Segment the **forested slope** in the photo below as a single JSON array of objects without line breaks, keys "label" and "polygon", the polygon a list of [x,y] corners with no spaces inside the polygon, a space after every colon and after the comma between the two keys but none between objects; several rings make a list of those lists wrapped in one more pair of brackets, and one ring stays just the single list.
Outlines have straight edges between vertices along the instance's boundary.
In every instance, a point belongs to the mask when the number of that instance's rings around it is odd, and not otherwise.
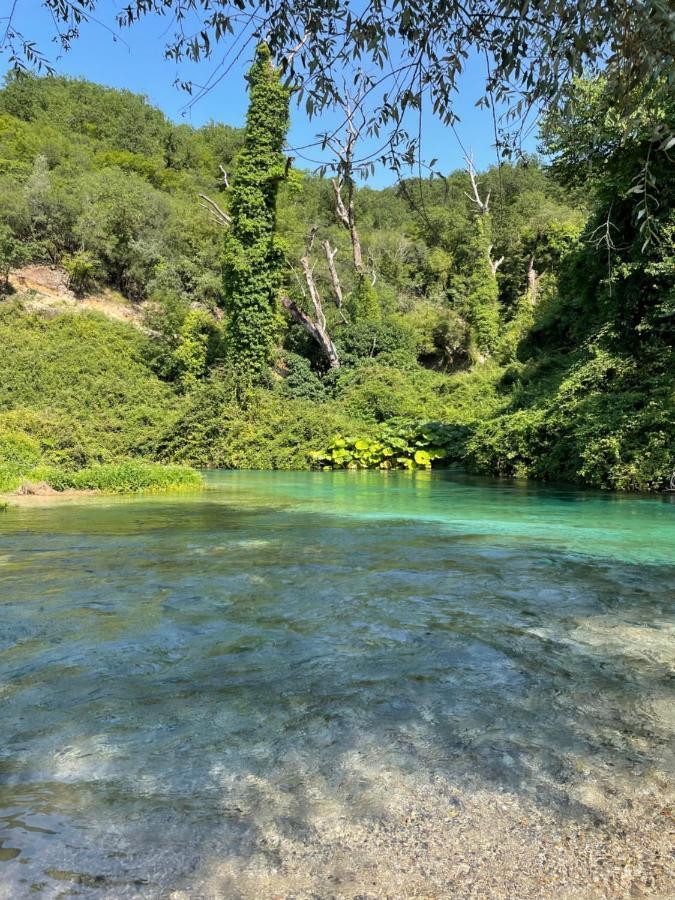
[{"label": "forested slope", "polygon": [[[653,137],[624,146],[599,85],[582,86],[568,119],[548,120],[543,135],[554,164],[545,170],[535,158],[502,165],[472,179],[465,170],[380,191],[361,187],[354,196],[364,273],[354,269],[349,231],[342,226],[331,181],[292,170],[281,182],[276,227],[285,264],[282,294],[301,314],[314,315],[303,259],[310,267],[339,364],[331,365],[320,343],[279,305],[274,324],[275,363],[261,384],[243,393],[233,376],[222,275],[224,228],[209,212],[209,201],[227,214],[243,133],[216,123],[197,129],[172,123],[140,97],[76,80],[12,78],[0,94],[0,258],[4,274],[31,260],[65,267],[74,291],[85,295],[107,284],[140,306],[143,330],[87,314],[49,319],[22,310],[22,295],[0,299],[3,363],[0,385],[0,429],[14,441],[22,435],[39,443],[41,460],[68,468],[134,458],[241,467],[387,466],[460,463],[483,473],[559,479],[618,489],[656,489],[664,484],[675,462],[672,332],[674,269],[673,168],[656,146],[648,176],[658,182],[658,204],[637,217],[635,188]],[[644,220],[655,233],[644,248]],[[334,302],[336,278],[343,303]]]}]

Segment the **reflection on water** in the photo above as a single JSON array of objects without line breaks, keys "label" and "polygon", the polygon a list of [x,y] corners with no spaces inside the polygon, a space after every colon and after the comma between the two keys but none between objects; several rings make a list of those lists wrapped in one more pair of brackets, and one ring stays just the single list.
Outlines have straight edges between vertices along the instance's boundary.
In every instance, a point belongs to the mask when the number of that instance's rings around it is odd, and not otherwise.
[{"label": "reflection on water", "polygon": [[474,791],[502,791],[575,820],[601,817],[652,792],[663,797],[672,763],[675,505],[662,498],[636,498],[489,483],[461,476],[360,473],[213,473],[205,494],[10,510],[0,515],[0,693],[3,737],[0,747],[0,895],[151,897],[200,890],[215,859],[235,874],[248,863],[277,872],[283,840],[304,848],[328,821],[376,822],[394,802],[398,784],[410,794],[422,783],[471,785]]}]

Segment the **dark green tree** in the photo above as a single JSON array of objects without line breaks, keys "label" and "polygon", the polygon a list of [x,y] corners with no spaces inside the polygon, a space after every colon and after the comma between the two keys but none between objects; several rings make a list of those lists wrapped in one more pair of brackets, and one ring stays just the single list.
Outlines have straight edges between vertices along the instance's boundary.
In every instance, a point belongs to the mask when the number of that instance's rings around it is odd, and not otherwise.
[{"label": "dark green tree", "polygon": [[279,71],[273,66],[269,49],[261,43],[248,76],[250,101],[247,116],[245,141],[232,185],[231,222],[226,238],[224,260],[224,283],[226,307],[229,314],[228,345],[234,368],[247,380],[258,381],[270,362],[278,325],[277,298],[281,284],[284,254],[276,233],[276,208],[279,183],[284,178],[285,164],[282,149],[289,124],[289,90],[281,83]]}]

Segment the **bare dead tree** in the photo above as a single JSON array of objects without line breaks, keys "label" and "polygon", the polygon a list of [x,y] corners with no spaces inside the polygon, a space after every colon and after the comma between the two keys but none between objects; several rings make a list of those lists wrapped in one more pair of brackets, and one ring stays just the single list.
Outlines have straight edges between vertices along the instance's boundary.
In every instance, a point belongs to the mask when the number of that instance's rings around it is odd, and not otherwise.
[{"label": "bare dead tree", "polygon": [[348,321],[344,313],[344,297],[340,280],[334,260],[338,252],[338,247],[331,248],[330,241],[326,239],[322,243],[326,259],[332,286],[336,306],[343,323],[347,325]]},{"label": "bare dead tree", "polygon": [[286,295],[281,297],[281,303],[294,319],[318,344],[326,357],[331,368],[340,368],[340,362],[337,349],[329,333],[326,319],[320,294],[318,290],[314,276],[314,269],[310,256],[318,228],[314,226],[310,231],[306,240],[305,252],[300,260],[303,276],[314,311],[314,318],[311,317]]},{"label": "bare dead tree", "polygon": [[[465,155],[466,172],[469,176],[472,189],[472,194],[465,192],[465,196],[476,205],[480,216],[485,217],[489,214],[491,192],[489,190],[483,199],[481,196],[478,185],[472,155]],[[504,255],[498,259],[493,259],[492,253],[494,245],[490,244],[487,251],[488,259],[492,272],[493,276],[496,276],[497,271],[504,261]]]},{"label": "bare dead tree", "polygon": [[331,368],[340,368],[340,363],[337,350],[328,333],[320,323],[312,320],[310,316],[306,313],[290,298],[286,295],[281,295],[281,302],[284,307],[301,327],[310,334],[319,345],[325,354]]},{"label": "bare dead tree", "polygon": [[493,276],[496,276],[497,271],[504,261],[505,257],[503,255],[497,259],[493,259],[492,256],[493,245],[491,243],[488,248],[488,261],[490,265],[492,272]]},{"label": "bare dead tree", "polygon": [[374,286],[377,280],[377,272],[376,267],[375,258],[371,250],[369,250],[367,259],[368,267],[371,279],[371,285]]},{"label": "bare dead tree", "polygon": [[465,196],[470,200],[475,203],[481,215],[488,215],[491,193],[489,190],[484,199],[481,197],[477,182],[475,169],[473,162],[473,156],[468,153],[465,157],[466,170],[471,182],[472,194],[465,192]]},{"label": "bare dead tree", "polygon": [[357,98],[355,103],[348,93],[343,105],[346,127],[344,143],[329,139],[328,144],[337,157],[337,175],[332,181],[335,198],[337,219],[349,233],[355,270],[360,275],[364,274],[363,254],[356,222],[355,201],[354,161],[355,147],[364,123],[356,125],[354,115],[354,108],[362,110]]},{"label": "bare dead tree", "polygon": [[532,306],[535,306],[538,300],[539,286],[541,275],[536,270],[534,265],[535,261],[534,255],[531,255],[528,266],[528,287],[527,291],[530,302]]}]

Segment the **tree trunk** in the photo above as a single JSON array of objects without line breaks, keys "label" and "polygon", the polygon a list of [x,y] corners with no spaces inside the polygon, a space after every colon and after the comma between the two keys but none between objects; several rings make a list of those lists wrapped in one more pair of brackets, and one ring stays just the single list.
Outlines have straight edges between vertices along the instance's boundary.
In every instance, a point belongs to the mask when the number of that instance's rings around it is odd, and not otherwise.
[{"label": "tree trunk", "polygon": [[307,331],[320,346],[328,361],[331,368],[340,368],[340,363],[338,354],[334,343],[325,329],[325,319],[323,327],[319,322],[315,322],[287,296],[281,296],[281,302],[285,309],[289,312],[293,319]]},{"label": "tree trunk", "polygon": [[325,254],[332,285],[336,305],[343,323],[347,324],[347,320],[343,311],[344,299],[341,284],[334,260],[339,248],[331,248],[329,240],[325,239],[322,244]]},{"label": "tree trunk", "polygon": [[348,178],[348,200],[346,206],[342,194],[343,178],[332,180],[335,196],[338,219],[349,232],[353,255],[354,268],[358,274],[363,274],[363,260],[359,234],[356,225],[354,197],[354,185],[350,174]]}]

